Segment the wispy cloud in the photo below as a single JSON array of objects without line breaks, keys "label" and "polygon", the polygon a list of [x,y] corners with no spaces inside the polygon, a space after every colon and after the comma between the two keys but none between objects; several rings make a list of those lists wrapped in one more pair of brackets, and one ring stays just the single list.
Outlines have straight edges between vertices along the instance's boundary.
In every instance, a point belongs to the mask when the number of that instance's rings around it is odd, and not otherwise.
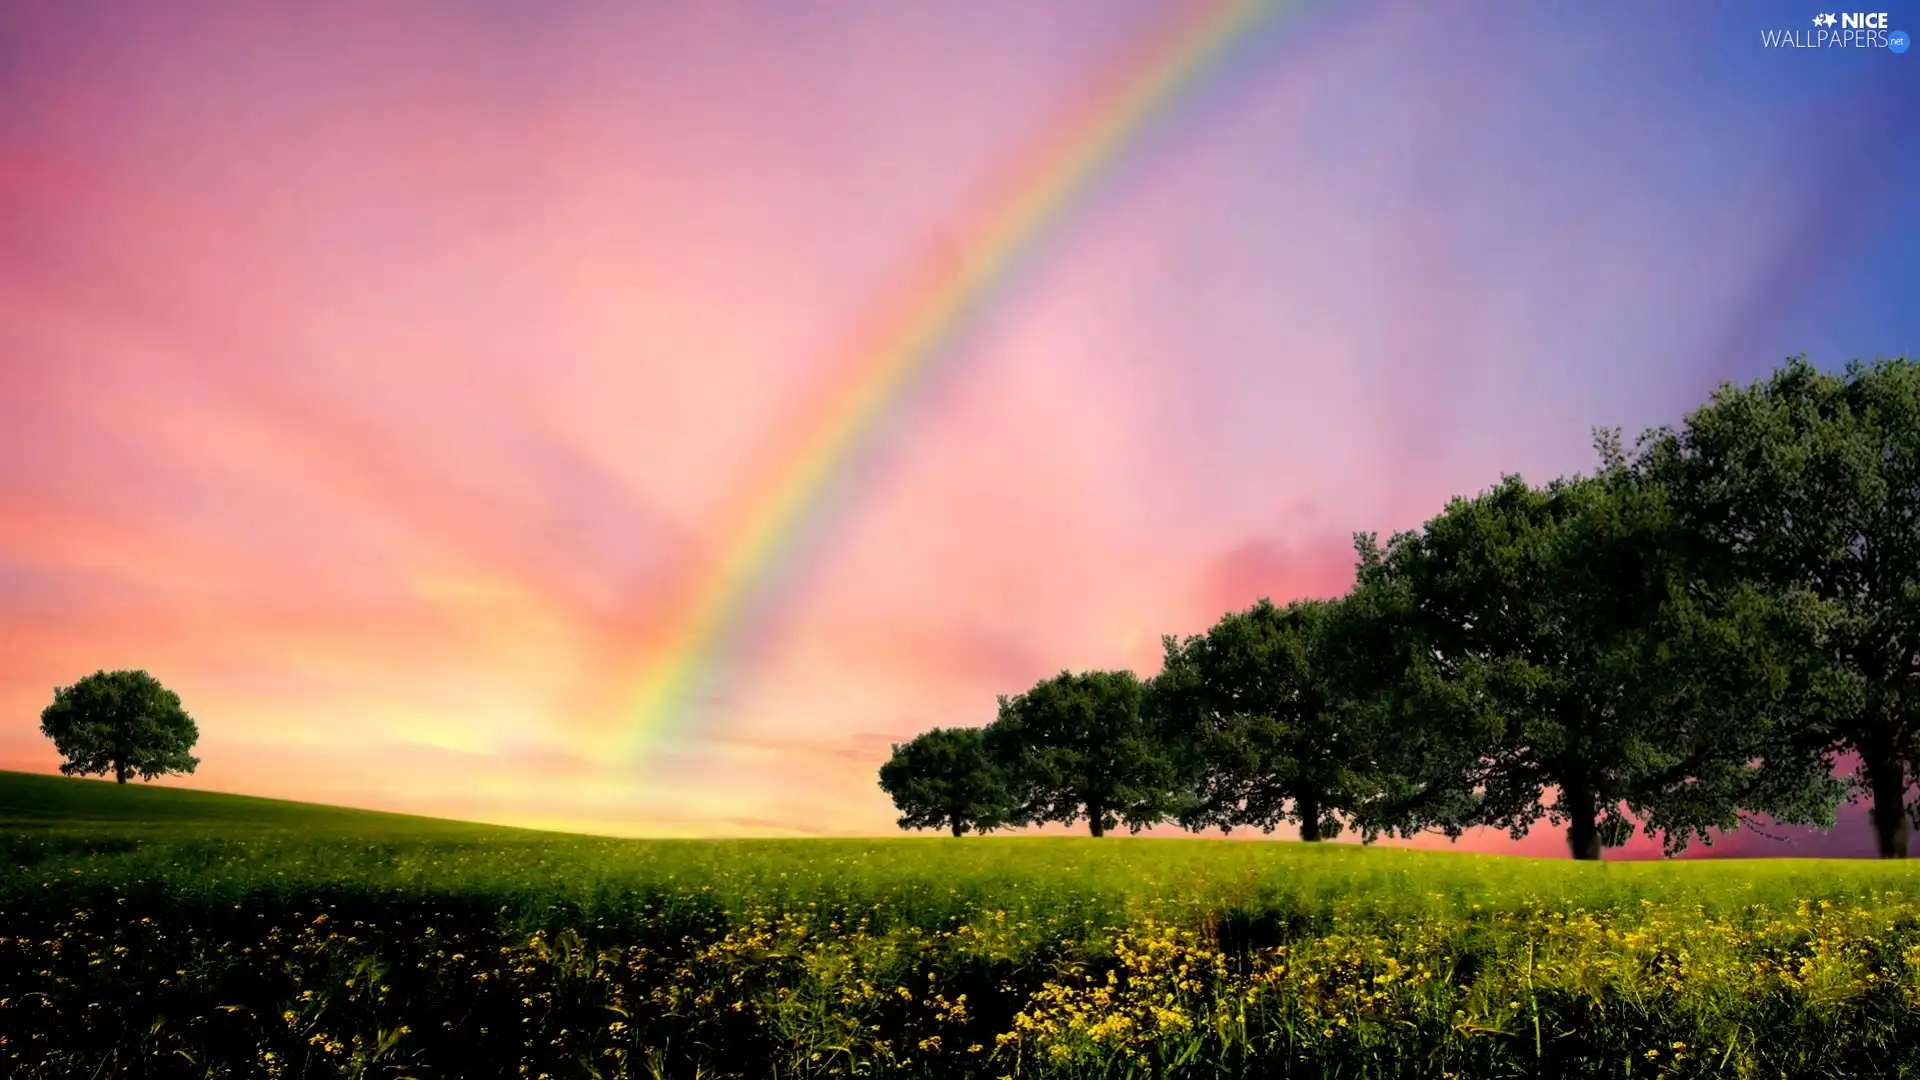
[{"label": "wispy cloud", "polygon": [[1404,529],[1509,470],[1542,477],[1588,464],[1587,427],[1668,422],[1720,378],[1829,341],[1920,338],[1894,315],[1812,342],[1791,335],[1850,294],[1875,220],[1913,218],[1915,151],[1877,138],[1898,95],[1864,63],[1782,78],[1782,58],[1729,54],[1706,15],[1671,14],[1657,43],[1624,14],[1476,20],[1398,5],[1339,6],[1266,36],[1108,175],[961,342],[945,375],[905,411],[839,504],[671,768],[639,769],[598,749],[630,716],[634,686],[755,498],[775,488],[806,418],[909,276],[973,241],[959,223],[1052,117],[1156,23],[1151,3],[1064,9],[997,3],[855,7],[822,14],[584,4],[559,12],[461,12],[423,2],[316,14],[205,2],[158,10],[16,5],[0,24],[0,415],[0,718],[0,766],[53,767],[34,720],[53,687],[99,667],[146,666],[180,691],[203,728],[201,783],[234,790],[618,832],[888,831],[894,818],[871,775],[890,744],[932,724],[985,723],[995,699],[1061,667],[1158,666],[1160,634],[1197,632],[1229,607],[1340,591],[1352,577],[1351,532]]}]

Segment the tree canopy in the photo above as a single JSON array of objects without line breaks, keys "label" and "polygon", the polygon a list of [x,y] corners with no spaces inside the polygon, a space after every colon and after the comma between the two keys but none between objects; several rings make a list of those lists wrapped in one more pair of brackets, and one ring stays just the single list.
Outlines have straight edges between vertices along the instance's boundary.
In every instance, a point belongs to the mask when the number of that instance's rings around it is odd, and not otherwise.
[{"label": "tree canopy", "polygon": [[892,748],[892,758],[880,769],[880,786],[890,795],[901,814],[898,824],[903,829],[946,828],[957,838],[970,830],[984,833],[1006,822],[1014,810],[1005,780],[987,753],[984,730],[977,728],[934,728]]},{"label": "tree canopy", "polygon": [[1843,374],[1824,373],[1797,357],[1769,377],[1744,387],[1724,387],[1675,430],[1657,431],[1643,452],[1645,468],[1671,492],[1691,541],[1700,547],[1702,574],[1756,584],[1773,592],[1810,594],[1824,609],[1825,625],[1818,648],[1837,680],[1823,710],[1808,722],[1824,731],[1832,748],[1857,755],[1882,855],[1906,855],[1913,809],[1909,794],[1920,760],[1920,364],[1905,359],[1850,365]]},{"label": "tree canopy", "polygon": [[1180,816],[1188,828],[1252,826],[1270,832],[1283,821],[1298,823],[1301,839],[1311,841],[1339,834],[1342,812],[1352,810],[1358,789],[1356,750],[1337,690],[1321,657],[1323,636],[1335,601],[1303,600],[1279,607],[1264,598],[1248,610],[1228,614],[1206,633],[1181,640],[1166,637],[1164,668],[1154,681],[1156,707],[1194,801]]},{"label": "tree canopy", "polygon": [[1092,836],[1101,836],[1124,822],[1132,832],[1170,818],[1177,810],[1177,790],[1172,763],[1143,715],[1144,686],[1132,671],[1062,672],[1022,694],[999,698],[999,716],[988,729],[988,740],[1013,789],[1018,808],[1013,818],[1018,824],[1087,821]]},{"label": "tree canopy", "polygon": [[1799,611],[1752,589],[1714,594],[1688,579],[1663,492],[1630,470],[1614,439],[1603,439],[1604,468],[1597,476],[1560,479],[1538,489],[1513,476],[1474,499],[1457,499],[1421,530],[1398,535],[1361,573],[1369,580],[1396,579],[1409,606],[1405,631],[1420,643],[1401,679],[1427,732],[1419,759],[1401,762],[1412,792],[1424,794],[1395,825],[1491,826],[1521,837],[1540,818],[1565,827],[1574,857],[1593,860],[1631,835],[1636,818],[1671,850],[1739,823],[1741,811],[1763,810],[1779,821],[1830,823],[1834,790],[1827,761],[1790,737],[1805,677],[1797,670]]},{"label": "tree canopy", "polygon": [[143,670],[99,671],[54,692],[54,701],[41,713],[41,728],[65,760],[59,770],[66,775],[112,774],[123,785],[132,774],[147,780],[169,773],[192,773],[199,762],[190,752],[198,737],[197,726],[183,708],[180,698]]},{"label": "tree canopy", "polygon": [[[1564,829],[1574,857],[1593,860],[1641,830],[1671,853],[1759,821],[1830,827],[1840,800],[1865,789],[1882,855],[1906,856],[1920,771],[1920,364],[1902,358],[1825,373],[1797,359],[1749,387],[1724,386],[1678,427],[1647,431],[1629,453],[1617,432],[1598,433],[1599,468],[1536,485],[1514,475],[1380,544],[1374,533],[1355,534],[1356,581],[1338,600],[1259,601],[1193,636],[1163,638],[1163,669],[1146,682],[1127,671],[1064,672],[1000,703],[980,745],[1005,785],[1006,812],[966,819],[1017,824],[1087,820],[1094,835],[1176,819],[1186,829],[1295,826],[1309,842],[1350,829],[1364,838],[1489,827],[1520,837],[1542,821]],[[1853,782],[1834,776],[1847,757],[1858,766]]]}]

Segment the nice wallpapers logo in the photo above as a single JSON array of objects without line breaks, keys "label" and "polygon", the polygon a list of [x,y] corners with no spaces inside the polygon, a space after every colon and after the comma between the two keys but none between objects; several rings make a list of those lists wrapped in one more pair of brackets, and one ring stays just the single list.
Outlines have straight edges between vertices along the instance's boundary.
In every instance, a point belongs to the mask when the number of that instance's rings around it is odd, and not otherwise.
[{"label": "nice wallpapers logo", "polygon": [[1846,13],[1823,13],[1812,16],[1810,29],[1763,30],[1763,46],[1767,48],[1884,48],[1895,54],[1905,54],[1910,44],[1910,36],[1904,31],[1890,30],[1887,12],[1850,12]]}]

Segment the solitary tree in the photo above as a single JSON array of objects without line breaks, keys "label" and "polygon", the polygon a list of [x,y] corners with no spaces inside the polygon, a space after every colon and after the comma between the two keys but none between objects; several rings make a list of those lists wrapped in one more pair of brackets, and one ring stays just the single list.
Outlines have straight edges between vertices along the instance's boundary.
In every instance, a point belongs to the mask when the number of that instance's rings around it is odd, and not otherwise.
[{"label": "solitary tree", "polygon": [[1828,624],[1821,652],[1852,688],[1821,720],[1834,750],[1856,754],[1882,857],[1906,857],[1913,810],[1911,791],[1920,761],[1920,362],[1904,359],[1850,365],[1843,375],[1823,373],[1801,358],[1747,387],[1725,386],[1677,430],[1656,432],[1644,460],[1672,488],[1678,508],[1707,554],[1704,563],[1732,579],[1760,582],[1775,590],[1809,592],[1825,606]]},{"label": "solitary tree", "polygon": [[1064,672],[1041,682],[1024,694],[999,698],[999,718],[987,729],[989,744],[1009,777],[1018,807],[1013,820],[1023,823],[1087,821],[1092,836],[1099,837],[1123,822],[1133,831],[1167,819],[1178,808],[1174,769],[1142,713],[1144,685],[1131,671]]},{"label": "solitary tree", "polygon": [[1180,640],[1166,637],[1164,669],[1153,681],[1156,708],[1194,799],[1180,816],[1187,828],[1252,826],[1268,833],[1285,820],[1297,823],[1301,840],[1310,842],[1339,835],[1342,812],[1351,811],[1366,765],[1364,748],[1352,735],[1342,701],[1322,659],[1325,632],[1337,601],[1300,600],[1279,608],[1265,598],[1249,609],[1228,614],[1204,634]]},{"label": "solitary tree", "polygon": [[147,780],[169,773],[192,773],[199,761],[189,752],[197,740],[197,726],[182,707],[180,698],[143,670],[99,671],[67,687],[55,689],[53,702],[41,713],[41,728],[65,760],[59,771],[68,775],[112,774],[123,785],[132,774]]},{"label": "solitary tree", "polygon": [[880,768],[879,783],[902,813],[897,824],[904,829],[945,828],[958,838],[970,829],[984,833],[1006,822],[1013,809],[1006,783],[986,751],[982,728],[934,728],[892,748],[892,758]]},{"label": "solitary tree", "polygon": [[1707,590],[1691,580],[1663,491],[1630,469],[1614,436],[1601,439],[1602,474],[1533,488],[1515,476],[1475,499],[1457,499],[1421,531],[1395,536],[1385,549],[1362,554],[1362,584],[1400,597],[1404,631],[1418,642],[1393,689],[1417,732],[1420,760],[1399,759],[1403,816],[1394,826],[1437,823],[1454,834],[1467,823],[1499,827],[1518,837],[1542,817],[1565,828],[1574,858],[1594,859],[1632,834],[1635,817],[1672,852],[1761,811],[1780,821],[1828,825],[1840,791],[1830,779],[1831,761],[1798,738],[1814,677],[1803,662],[1812,630],[1806,609],[1753,589]]}]

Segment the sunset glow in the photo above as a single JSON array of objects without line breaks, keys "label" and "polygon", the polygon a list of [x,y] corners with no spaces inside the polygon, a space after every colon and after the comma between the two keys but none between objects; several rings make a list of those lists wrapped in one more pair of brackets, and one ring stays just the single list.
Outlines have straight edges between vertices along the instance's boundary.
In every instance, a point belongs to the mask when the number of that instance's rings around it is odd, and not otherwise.
[{"label": "sunset glow", "polygon": [[[37,726],[52,690],[99,668],[144,667],[179,693],[201,728],[199,772],[160,783],[482,820],[631,835],[887,834],[895,815],[874,776],[890,745],[930,726],[986,723],[996,698],[1065,668],[1158,667],[1162,633],[1192,633],[1253,600],[1340,594],[1352,580],[1352,533],[1403,530],[1512,471],[1538,480],[1591,465],[1590,428],[1671,424],[1723,379],[1747,380],[1802,351],[1824,366],[1920,349],[1920,253],[1885,224],[1920,220],[1920,147],[1887,136],[1917,96],[1912,58],[1770,54],[1746,39],[1751,9],[1617,9],[1486,16],[1420,4],[1086,3],[457,5],[409,1],[335,6],[14,4],[0,18],[0,484],[0,768],[53,771],[59,760]],[[1543,827],[1521,849],[1559,856],[1565,841]]]}]

